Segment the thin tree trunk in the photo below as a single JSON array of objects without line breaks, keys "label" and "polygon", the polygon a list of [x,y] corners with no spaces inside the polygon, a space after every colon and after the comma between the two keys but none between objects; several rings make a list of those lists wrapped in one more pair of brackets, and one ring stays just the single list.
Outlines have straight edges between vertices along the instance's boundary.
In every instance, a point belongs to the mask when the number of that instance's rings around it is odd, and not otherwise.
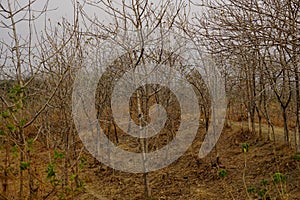
[{"label": "thin tree trunk", "polygon": [[262,118],[260,114],[258,114],[258,118],[259,128],[259,138],[262,138]]},{"label": "thin tree trunk", "polygon": [[[299,152],[300,138],[300,121],[299,117],[300,107],[300,93],[299,82],[299,78],[297,64],[294,64],[295,72],[295,79],[296,95],[296,119],[295,134],[294,141],[295,139],[295,144],[296,152]],[[299,137],[299,141],[297,143],[297,133]]]},{"label": "thin tree trunk", "polygon": [[282,107],[282,114],[284,126],[284,133],[285,141],[288,145],[289,143],[289,139],[290,141],[289,137],[288,122],[286,110],[286,107]]}]

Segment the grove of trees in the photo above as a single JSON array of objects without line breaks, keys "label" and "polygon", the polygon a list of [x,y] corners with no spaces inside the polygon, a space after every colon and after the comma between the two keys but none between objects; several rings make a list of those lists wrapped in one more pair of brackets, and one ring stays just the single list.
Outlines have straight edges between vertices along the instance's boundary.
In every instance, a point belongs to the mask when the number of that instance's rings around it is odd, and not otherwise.
[{"label": "grove of trees", "polygon": [[[73,13],[73,19],[62,18],[59,22],[46,18],[51,9],[46,6],[52,0],[47,0],[41,10],[35,9],[36,0],[21,1],[17,0],[0,1],[0,185],[0,199],[31,199],[74,198],[78,192],[84,190],[84,181],[80,173],[87,163],[86,150],[77,134],[72,115],[72,98],[73,86],[78,70],[91,70],[88,66],[95,66],[92,70],[102,70],[101,64],[110,62],[112,67],[117,66],[116,71],[112,70],[104,76],[98,86],[97,94],[99,98],[95,106],[98,112],[98,121],[104,121],[101,125],[106,131],[106,135],[116,144],[123,144],[122,138],[124,134],[111,118],[110,98],[112,86],[125,70],[149,63],[162,64],[173,66],[180,65],[182,72],[186,69],[181,57],[182,49],[174,35],[180,35],[198,46],[204,56],[198,59],[214,60],[212,66],[219,70],[225,81],[227,104],[226,126],[239,122],[247,122],[246,132],[257,138],[272,140],[275,145],[283,141],[296,152],[300,150],[300,1],[296,0],[175,0],[164,0],[156,1],[146,0],[98,1],[86,0],[72,1],[73,7],[68,9]],[[132,120],[140,127],[149,120],[149,107],[158,102],[166,107],[175,104],[167,89],[152,85],[152,87],[138,88],[132,96],[131,106]],[[198,98],[201,111],[200,122],[204,124],[204,129],[208,129],[212,113],[209,92],[199,75],[190,73],[185,76],[190,79]],[[139,148],[130,150],[144,153],[160,148],[159,138],[150,140],[142,139],[133,141]],[[165,136],[171,139],[178,125],[169,120]],[[115,49],[123,49],[124,55],[117,60],[105,60]],[[144,173],[145,196],[151,197],[151,190],[147,173]],[[100,11],[104,16],[94,15],[86,10],[87,6]],[[168,114],[177,120],[178,111],[169,109]],[[113,41],[114,46],[101,46],[108,40]],[[43,153],[43,160],[36,158],[37,153]],[[273,127],[279,127],[283,132],[277,133]],[[145,114],[145,123],[139,116]],[[218,165],[219,159],[218,153],[215,159]],[[200,78],[193,82],[192,78]],[[100,164],[95,160],[94,165]]]}]

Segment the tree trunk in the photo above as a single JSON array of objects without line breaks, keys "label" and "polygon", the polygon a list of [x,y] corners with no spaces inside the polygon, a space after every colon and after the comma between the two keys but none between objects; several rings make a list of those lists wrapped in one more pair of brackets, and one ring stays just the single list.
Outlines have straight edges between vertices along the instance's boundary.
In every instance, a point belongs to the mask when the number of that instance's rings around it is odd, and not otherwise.
[{"label": "tree trunk", "polygon": [[[295,136],[294,141],[295,139],[295,144],[296,152],[299,152],[300,138],[300,134],[299,129],[300,131],[300,121],[299,117],[300,107],[300,95],[299,82],[299,78],[297,64],[294,64],[295,72],[295,79],[296,101],[296,119],[295,132]],[[299,136],[299,140],[297,143],[297,134]]]},{"label": "tree trunk", "polygon": [[259,138],[262,138],[262,118],[260,114],[258,114],[258,118],[259,128]]},{"label": "tree trunk", "polygon": [[286,107],[282,107],[282,114],[284,126],[284,132],[285,142],[288,144],[290,144],[289,139],[290,141],[289,137],[288,122],[286,110]]}]

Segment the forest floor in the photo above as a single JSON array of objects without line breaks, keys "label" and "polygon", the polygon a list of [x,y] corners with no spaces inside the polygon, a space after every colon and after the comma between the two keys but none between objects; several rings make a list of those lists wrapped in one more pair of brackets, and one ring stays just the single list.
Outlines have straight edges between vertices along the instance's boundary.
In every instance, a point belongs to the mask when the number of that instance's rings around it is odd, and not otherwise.
[{"label": "forest floor", "polygon": [[[217,147],[221,165],[216,165],[215,159],[216,155],[215,150],[202,160],[197,157],[201,144],[201,134],[197,134],[196,138],[188,151],[175,162],[169,166],[158,171],[148,173],[151,190],[151,199],[163,199],[168,200],[187,199],[203,199],[207,200],[230,199],[242,200],[247,199],[300,199],[300,158],[295,156],[295,150],[289,147],[279,140],[276,145],[271,141],[264,139],[260,139],[241,130],[240,123],[232,123],[230,127],[224,128],[223,132],[218,142]],[[144,192],[143,175],[126,173],[114,170],[99,163],[95,165],[90,164],[88,168],[84,169],[82,177],[86,182],[86,189],[75,199],[117,199],[131,200],[145,199]],[[244,153],[241,146],[244,142],[250,145],[248,152]],[[93,159],[90,158],[89,163],[93,163]],[[266,132],[266,126],[262,130]]]},{"label": "forest floor", "polygon": [[[148,173],[148,177],[151,190],[151,200],[178,200],[182,199],[187,200],[197,200],[202,199],[206,200],[231,199],[241,200],[250,199],[289,199],[293,200],[300,199],[300,155],[295,156],[295,150],[284,143],[283,140],[278,139],[276,145],[265,138],[258,138],[246,131],[246,124],[238,122],[232,122],[230,127],[224,127],[223,132],[217,144],[217,148],[219,155],[220,164],[216,165],[216,152],[215,150],[203,159],[198,159],[198,154],[205,134],[199,131],[193,143],[185,153],[180,158],[170,165],[160,170]],[[88,160],[79,174],[79,178],[84,181],[84,189],[76,193],[71,199],[86,200],[140,200],[145,199],[143,174],[135,174],[118,171],[108,167],[95,160],[85,149],[82,153]],[[51,192],[51,187],[46,179],[47,174],[46,170],[53,150],[48,150],[43,143],[36,143],[35,151],[32,152],[34,160],[36,177],[40,178],[44,185],[40,190]],[[19,187],[16,180],[10,187],[11,194],[15,193],[15,189]],[[249,151],[245,153],[242,149],[241,145],[245,143],[249,144]],[[283,137],[280,128],[276,127],[275,132],[278,138]],[[54,194],[45,199],[59,199]],[[263,131],[263,135],[267,135],[266,133],[267,129],[264,124]],[[16,168],[17,164],[16,160],[10,165]],[[3,163],[4,158],[0,157]]]}]

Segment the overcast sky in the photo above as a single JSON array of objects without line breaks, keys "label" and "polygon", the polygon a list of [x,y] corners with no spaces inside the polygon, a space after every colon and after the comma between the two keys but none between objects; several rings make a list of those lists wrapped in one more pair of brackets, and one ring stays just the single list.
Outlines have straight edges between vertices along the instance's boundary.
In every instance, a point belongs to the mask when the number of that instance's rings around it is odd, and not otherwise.
[{"label": "overcast sky", "polygon": [[[56,26],[58,22],[62,22],[62,18],[66,18],[72,25],[74,12],[73,4],[72,2],[76,0],[49,0],[49,4],[47,6],[48,12],[47,10],[46,15],[41,16],[40,18],[35,21],[35,25],[37,32],[38,36],[33,38],[33,43],[37,40],[35,38],[39,37],[41,33],[45,27],[45,23],[51,22],[52,25]],[[15,43],[12,38],[12,30],[4,27],[5,24],[10,26],[11,22],[10,19],[2,16],[1,15],[8,16],[8,14],[4,12],[0,7],[0,42],[2,50],[6,50],[9,49],[15,45]],[[92,18],[95,15],[104,22],[108,22],[110,18],[107,14],[105,17],[105,12],[98,8],[93,7],[85,4],[83,8],[86,13]],[[17,23],[17,33],[21,38],[20,45],[24,44],[24,41],[28,41],[29,30],[28,21],[23,21],[25,22]],[[31,10],[34,11],[30,14],[37,16],[38,15],[37,11],[42,10],[45,5],[46,0],[36,0],[36,2],[32,5]],[[13,9],[17,10],[25,5],[27,5],[29,0],[10,0]],[[17,21],[24,18],[24,13],[20,12],[15,16],[15,21]],[[7,9],[8,0],[0,0],[0,5]],[[149,0],[149,4],[150,3],[158,4],[162,2],[166,2],[166,0]],[[82,6],[84,1],[85,0],[77,0]],[[122,2],[121,0],[110,0],[117,3]],[[198,12],[197,8],[193,7],[192,10],[194,12]],[[176,4],[177,0],[171,1]],[[128,1],[132,0],[125,0]]]},{"label": "overcast sky", "polygon": [[[63,17],[71,21],[73,20],[73,9],[72,0],[49,0],[49,3],[47,7],[49,11],[44,15],[34,22],[38,32],[42,31],[45,26],[45,17],[47,22],[49,19],[53,25],[54,24],[62,20]],[[0,16],[1,27],[0,28],[0,36],[1,40],[7,42],[11,40],[9,36],[12,32],[5,28],[4,28],[2,23],[11,24],[9,20],[10,19],[6,19],[2,16]],[[28,33],[28,22],[17,23],[17,33],[25,37]],[[103,15],[100,10],[87,5],[85,5],[84,8],[91,16],[95,14],[101,18]],[[31,9],[36,11],[42,10],[45,5],[46,0],[37,0],[33,5]],[[18,0],[19,4],[19,7],[21,7],[28,3],[28,1],[22,0]],[[15,16],[16,22],[19,19],[24,17],[24,13],[20,13]],[[0,4],[2,4],[4,8],[7,8],[7,0],[0,0]],[[0,8],[1,15],[3,13]],[[12,3],[12,8],[15,5]],[[10,1],[13,2],[15,1],[13,0]],[[37,11],[36,13],[37,16]]]},{"label": "overcast sky", "polygon": [[[72,0],[49,0],[48,9],[49,10],[46,14],[35,21],[35,25],[38,33],[39,33],[44,29],[45,25],[45,21],[49,24],[48,18],[52,24],[52,25],[56,25],[59,21],[61,21],[63,17],[72,22],[73,20],[73,9]],[[105,12],[100,9],[85,4],[84,7],[85,12],[91,17],[95,15],[100,19],[107,23],[109,16],[105,16]],[[11,30],[6,29],[1,26],[0,29],[0,40],[7,44],[8,43],[13,44],[12,39],[9,35],[12,34]],[[17,29],[17,33],[21,35],[24,39],[27,37],[29,32],[28,29],[28,22],[24,22],[22,23],[18,23]],[[32,10],[41,10],[45,5],[46,0],[37,0],[32,7]],[[16,0],[11,0],[11,2],[17,2],[25,5],[29,2],[26,0],[22,0],[14,1]],[[0,22],[3,22],[7,24],[11,24],[10,23],[9,19],[6,19],[0,16]],[[0,3],[5,7],[7,7],[7,0],[0,0]],[[152,3],[157,4],[163,0],[148,0]],[[16,16],[16,20],[24,17],[22,12]],[[197,8],[192,7],[192,12],[198,12]],[[83,4],[83,0],[78,0],[82,6]],[[121,0],[116,0],[113,2],[121,2]],[[174,3],[178,1],[173,1]],[[14,4],[11,5],[14,7]],[[130,1],[132,0],[125,0]],[[22,6],[24,5],[19,5]],[[2,14],[1,10],[0,11]]]}]

